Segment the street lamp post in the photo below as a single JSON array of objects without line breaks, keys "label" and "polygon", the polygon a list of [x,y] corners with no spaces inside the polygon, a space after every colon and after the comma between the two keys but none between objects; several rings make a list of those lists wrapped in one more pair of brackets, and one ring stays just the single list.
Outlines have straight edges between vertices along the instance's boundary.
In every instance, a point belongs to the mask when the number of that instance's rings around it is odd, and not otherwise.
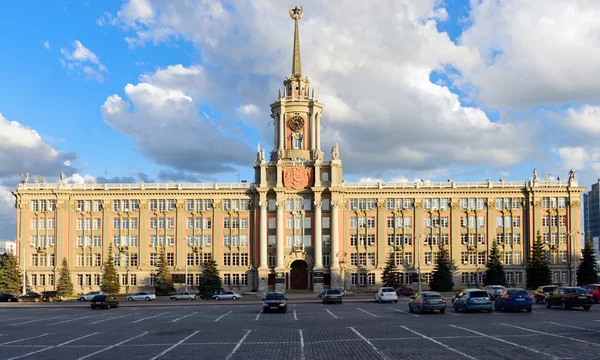
[{"label": "street lamp post", "polygon": [[418,272],[418,292],[421,293],[422,291],[421,272],[421,248],[422,234],[419,234],[418,239],[419,239],[417,248]]}]

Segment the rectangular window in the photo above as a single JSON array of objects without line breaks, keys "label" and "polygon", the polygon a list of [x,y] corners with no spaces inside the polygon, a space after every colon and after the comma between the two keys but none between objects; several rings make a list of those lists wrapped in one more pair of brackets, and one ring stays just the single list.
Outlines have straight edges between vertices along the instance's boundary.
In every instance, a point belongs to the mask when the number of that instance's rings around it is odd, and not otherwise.
[{"label": "rectangular window", "polygon": [[268,218],[268,229],[276,229],[276,219],[275,217],[272,217]]},{"label": "rectangular window", "polygon": [[157,264],[157,254],[155,253],[150,253],[150,266],[156,266]]},{"label": "rectangular window", "polygon": [[229,274],[224,274],[223,277],[223,284],[227,286],[231,286],[231,275]]}]

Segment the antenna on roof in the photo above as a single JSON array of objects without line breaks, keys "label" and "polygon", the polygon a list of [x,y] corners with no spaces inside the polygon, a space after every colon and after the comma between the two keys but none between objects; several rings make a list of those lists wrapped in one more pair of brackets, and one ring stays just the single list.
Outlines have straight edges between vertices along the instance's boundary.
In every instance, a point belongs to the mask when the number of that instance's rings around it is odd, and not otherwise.
[{"label": "antenna on roof", "polygon": [[107,175],[108,173],[106,167],[104,172],[105,173],[103,173],[105,178],[107,179]]}]

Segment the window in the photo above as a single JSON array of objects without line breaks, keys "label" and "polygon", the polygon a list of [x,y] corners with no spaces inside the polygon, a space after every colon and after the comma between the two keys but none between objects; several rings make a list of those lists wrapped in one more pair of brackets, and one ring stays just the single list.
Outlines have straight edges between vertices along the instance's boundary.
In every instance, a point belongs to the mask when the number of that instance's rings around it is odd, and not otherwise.
[{"label": "window", "polygon": [[227,286],[231,286],[231,275],[229,274],[224,274],[223,277],[223,284]]},{"label": "window", "polygon": [[174,266],[174,253],[167,253],[167,262],[168,266]]},{"label": "window", "polygon": [[276,229],[276,219],[275,217],[272,217],[268,218],[268,229]]},{"label": "window", "polygon": [[150,266],[156,266],[157,264],[157,254],[155,253],[150,253]]}]

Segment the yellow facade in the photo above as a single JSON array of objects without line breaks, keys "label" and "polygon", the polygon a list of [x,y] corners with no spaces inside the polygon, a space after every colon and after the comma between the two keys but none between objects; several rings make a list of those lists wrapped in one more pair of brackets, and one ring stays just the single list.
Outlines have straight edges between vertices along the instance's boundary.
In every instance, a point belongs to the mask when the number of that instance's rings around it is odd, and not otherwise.
[{"label": "yellow facade", "polygon": [[174,274],[192,286],[198,282],[202,262],[210,258],[216,260],[226,288],[241,291],[338,288],[357,291],[378,288],[387,258],[393,255],[402,274],[402,282],[411,286],[419,269],[426,289],[441,243],[447,244],[456,267],[455,287],[481,285],[490,246],[495,239],[500,245],[509,283],[523,286],[529,254],[535,236],[539,231],[546,241],[555,283],[573,283],[579,245],[581,189],[572,175],[567,181],[531,180],[516,182],[443,182],[353,183],[342,180],[343,167],[338,146],[333,147],[327,160],[321,146],[321,121],[324,105],[318,102],[308,79],[301,74],[298,23],[302,11],[289,11],[296,23],[292,75],[284,80],[283,91],[271,106],[275,128],[273,150],[267,158],[264,148],[258,147],[254,164],[256,183],[73,184],[23,181],[14,192],[17,208],[17,252],[29,286],[38,291],[53,289],[62,259],[67,259],[77,293],[97,290],[109,245],[113,243],[124,293],[151,288],[157,253],[164,248]]}]

